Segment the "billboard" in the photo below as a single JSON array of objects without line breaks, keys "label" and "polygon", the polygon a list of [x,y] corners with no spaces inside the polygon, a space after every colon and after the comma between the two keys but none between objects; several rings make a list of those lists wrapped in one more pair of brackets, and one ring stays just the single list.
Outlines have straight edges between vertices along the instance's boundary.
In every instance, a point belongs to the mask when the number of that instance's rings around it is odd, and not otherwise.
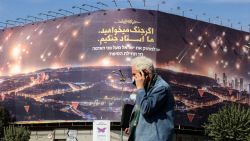
[{"label": "billboard", "polygon": [[[81,14],[27,25],[20,27],[10,28],[0,32],[0,84],[1,104],[8,109],[17,122],[49,122],[72,121],[92,121],[97,119],[102,120],[120,121],[122,104],[134,102],[128,97],[134,90],[131,80],[130,60],[137,56],[146,56],[153,59],[157,67],[157,71],[171,86],[176,102],[175,108],[176,116],[175,121],[177,125],[200,127],[210,113],[214,113],[221,107],[227,103],[236,102],[249,106],[249,66],[249,34],[224,27],[161,12],[135,9],[124,9],[120,10],[98,11],[91,13]],[[125,75],[124,79],[121,74]]]}]

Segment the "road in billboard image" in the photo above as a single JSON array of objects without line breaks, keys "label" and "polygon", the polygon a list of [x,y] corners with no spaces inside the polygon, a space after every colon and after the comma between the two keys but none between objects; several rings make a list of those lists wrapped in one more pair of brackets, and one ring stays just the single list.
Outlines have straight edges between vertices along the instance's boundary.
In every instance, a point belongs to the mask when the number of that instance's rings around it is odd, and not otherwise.
[{"label": "road in billboard image", "polygon": [[98,119],[107,119],[113,121],[121,121],[121,108],[124,103],[133,103],[129,95],[136,90],[131,83],[131,73],[130,63],[131,59],[137,56],[147,56],[154,60],[157,67],[157,71],[171,86],[176,102],[175,109],[176,113],[175,118],[176,125],[199,127],[207,120],[208,115],[217,111],[226,104],[234,102],[249,106],[250,102],[249,94],[250,86],[250,58],[249,54],[250,42],[250,34],[220,26],[160,12],[132,9],[124,9],[120,10],[99,11],[88,14],[77,15],[26,25],[22,27],[10,28],[0,32],[0,97],[1,105],[7,108],[18,123],[36,122],[91,121]]}]

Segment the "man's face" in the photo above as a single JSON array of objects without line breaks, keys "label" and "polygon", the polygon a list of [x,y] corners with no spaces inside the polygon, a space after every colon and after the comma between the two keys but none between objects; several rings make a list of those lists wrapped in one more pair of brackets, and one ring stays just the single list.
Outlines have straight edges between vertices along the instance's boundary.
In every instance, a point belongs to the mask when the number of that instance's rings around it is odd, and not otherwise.
[{"label": "man's face", "polygon": [[137,86],[136,85],[136,83],[135,79],[137,74],[140,73],[133,64],[131,67],[132,67],[132,81],[133,85]]},{"label": "man's face", "polygon": [[[132,67],[132,78],[133,76],[134,78],[137,73],[141,74],[142,73],[138,70],[136,68],[133,64],[131,67]],[[145,69],[144,71],[143,69],[143,72],[146,79],[146,75],[147,77],[149,75],[149,71]]]},{"label": "man's face", "polygon": [[[134,65],[131,66],[132,70],[132,79],[134,79],[137,73],[138,74],[139,73],[140,74],[142,73],[138,70],[136,68]],[[150,77],[148,77],[148,71],[146,70],[143,71],[145,78],[145,83],[149,81],[150,81]],[[146,75],[146,73],[147,73],[147,74]]]},{"label": "man's face", "polygon": [[132,66],[132,77],[136,77],[134,76],[138,73],[140,73],[140,71],[136,70],[136,68],[133,64]]}]

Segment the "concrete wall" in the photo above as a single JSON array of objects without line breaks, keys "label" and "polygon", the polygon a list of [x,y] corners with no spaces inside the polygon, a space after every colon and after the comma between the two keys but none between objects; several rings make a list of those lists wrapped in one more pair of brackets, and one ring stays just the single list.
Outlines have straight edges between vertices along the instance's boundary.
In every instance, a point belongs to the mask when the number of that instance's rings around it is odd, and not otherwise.
[{"label": "concrete wall", "polygon": [[[32,131],[31,133],[31,137],[30,141],[66,141],[68,129],[54,129],[56,130],[46,131]],[[179,134],[175,134],[173,137],[173,141],[211,141],[206,137],[197,135]],[[77,130],[77,137],[78,141],[92,141],[92,130]],[[121,132],[118,130],[111,130],[111,141],[122,141],[121,138]],[[123,137],[123,141],[127,141],[128,137],[129,136],[124,135]],[[54,139],[50,136],[52,135],[55,135]]]},{"label": "concrete wall", "polygon": [[[50,136],[56,135],[55,136],[54,140],[60,140],[58,139],[64,140],[62,139],[66,140],[67,139],[67,135],[68,129],[55,129],[57,130],[45,131],[33,131],[31,132],[31,136],[30,141],[53,141],[53,137]],[[78,141],[92,141],[92,130],[78,130],[77,133],[77,137]],[[121,132],[116,130],[117,131],[111,131],[111,141],[121,141]],[[123,141],[127,141],[128,137],[127,136],[123,136]]]}]

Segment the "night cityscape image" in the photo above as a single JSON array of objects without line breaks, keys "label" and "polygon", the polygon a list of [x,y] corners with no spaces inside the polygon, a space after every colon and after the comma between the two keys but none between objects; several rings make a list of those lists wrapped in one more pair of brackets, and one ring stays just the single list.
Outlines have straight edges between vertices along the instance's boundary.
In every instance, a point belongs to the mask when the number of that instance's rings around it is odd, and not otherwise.
[{"label": "night cityscape image", "polygon": [[64,17],[6,29],[0,31],[0,104],[9,110],[11,117],[15,119],[17,123],[24,123],[66,121],[85,121],[102,120],[120,121],[122,104],[135,102],[129,97],[136,89],[132,86],[130,60],[137,56],[146,56],[154,60],[157,73],[170,84],[175,101],[175,125],[187,126],[200,128],[207,119],[209,114],[214,113],[227,104],[236,102],[246,107],[250,106],[250,33],[233,29],[219,25],[152,10],[129,9],[99,11]]}]

